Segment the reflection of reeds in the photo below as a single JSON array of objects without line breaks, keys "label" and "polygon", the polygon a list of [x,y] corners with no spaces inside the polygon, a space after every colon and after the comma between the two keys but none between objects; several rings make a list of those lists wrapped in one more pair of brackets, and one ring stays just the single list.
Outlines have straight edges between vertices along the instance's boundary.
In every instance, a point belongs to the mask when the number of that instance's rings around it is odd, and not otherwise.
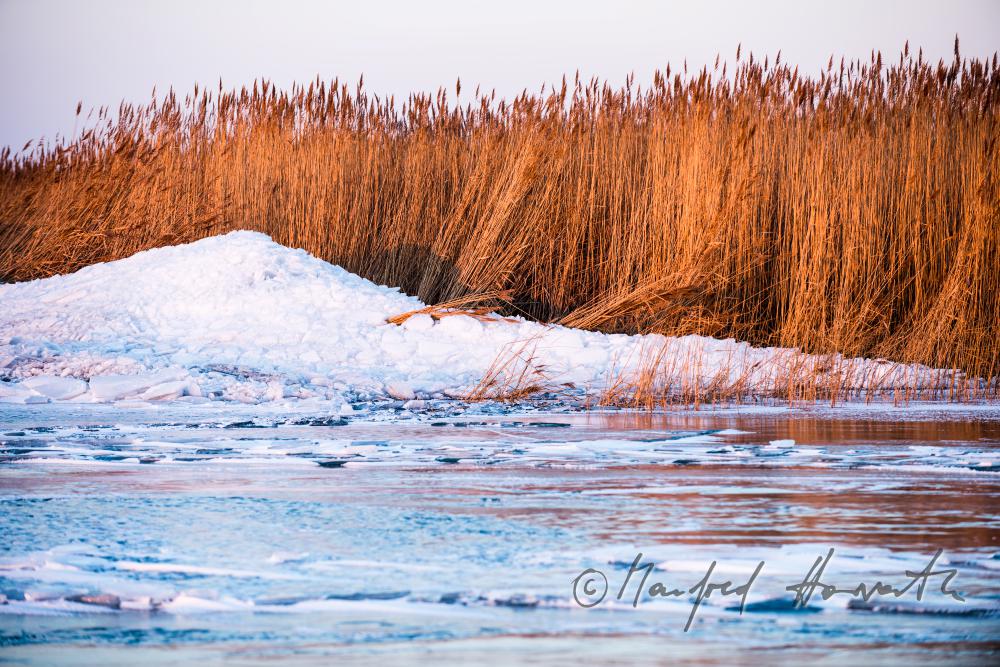
[{"label": "reflection of reeds", "polygon": [[[630,81],[621,89],[582,80],[503,103],[486,94],[449,101],[449,93],[411,96],[402,107],[343,84],[317,82],[282,93],[265,82],[237,92],[199,90],[181,101],[173,92],[145,107],[123,105],[116,116],[103,110],[78,140],[0,156],[0,278],[14,281],[65,272],[155,246],[183,242],[237,228],[260,229],[286,245],[299,246],[377,282],[398,286],[430,303],[510,290],[509,312],[613,332],[698,333],[848,356],[877,356],[993,377],[1000,375],[1000,191],[999,71],[997,61],[961,60],[957,47],[953,62],[933,64],[906,52],[891,66],[874,54],[870,62],[830,64],[818,77],[804,77],[788,65],[744,59],[727,75],[725,66],[692,74],[659,73],[645,90]],[[788,394],[815,391],[799,377],[812,371],[791,369],[781,379]],[[829,375],[825,394],[837,394],[836,374]]]}]

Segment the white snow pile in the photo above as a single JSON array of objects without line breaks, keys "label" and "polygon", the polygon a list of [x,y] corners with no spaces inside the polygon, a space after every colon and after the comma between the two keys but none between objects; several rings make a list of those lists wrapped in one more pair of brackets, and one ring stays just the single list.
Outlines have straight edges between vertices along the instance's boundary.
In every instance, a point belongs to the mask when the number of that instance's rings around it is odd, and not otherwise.
[{"label": "white snow pile", "polygon": [[[754,348],[744,343],[693,336],[682,337],[610,335],[499,317],[484,321],[464,314],[435,319],[425,314],[410,317],[401,327],[387,322],[387,318],[425,306],[394,288],[379,286],[299,250],[287,248],[258,233],[240,231],[184,245],[145,251],[123,260],[90,266],[72,274],[23,283],[0,285],[0,402],[116,402],[233,400],[252,403],[288,399],[312,399],[338,402],[387,398],[403,401],[463,397],[500,366],[515,374],[517,363],[545,376],[554,386],[571,387],[582,393],[599,391],[612,377],[644,363],[651,345],[668,346],[668,356],[678,367],[694,366],[706,382],[724,372],[738,376],[749,368],[762,368],[789,350]],[[885,364],[867,361],[854,371],[862,381]]]}]

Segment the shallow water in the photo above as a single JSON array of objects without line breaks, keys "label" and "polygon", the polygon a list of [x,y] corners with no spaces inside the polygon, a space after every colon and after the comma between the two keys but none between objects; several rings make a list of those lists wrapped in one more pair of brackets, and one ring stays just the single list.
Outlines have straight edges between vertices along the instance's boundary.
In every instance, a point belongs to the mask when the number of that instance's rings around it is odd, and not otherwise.
[{"label": "shallow water", "polygon": [[[189,407],[126,409],[101,406],[0,406],[0,594],[0,660],[21,664],[261,662],[496,662],[552,664],[584,658],[626,664],[692,663],[989,664],[1000,638],[1000,504],[1000,409],[752,410],[665,414],[511,414],[488,408],[415,417],[377,409],[343,420],[323,415]],[[923,596],[874,596],[866,609],[844,593],[825,600],[816,592],[805,609],[794,609],[790,590],[833,548],[821,581],[845,588],[882,581],[902,587],[942,549],[934,570],[956,570],[949,586],[966,600],[941,593],[942,576],[931,577]],[[708,582],[744,584],[763,560],[739,614],[740,595],[711,594],[692,614],[695,588],[715,560]],[[615,598],[639,552],[639,565],[656,564],[634,606],[642,571],[630,578],[620,601]],[[685,593],[652,599],[647,592],[654,582]]]}]

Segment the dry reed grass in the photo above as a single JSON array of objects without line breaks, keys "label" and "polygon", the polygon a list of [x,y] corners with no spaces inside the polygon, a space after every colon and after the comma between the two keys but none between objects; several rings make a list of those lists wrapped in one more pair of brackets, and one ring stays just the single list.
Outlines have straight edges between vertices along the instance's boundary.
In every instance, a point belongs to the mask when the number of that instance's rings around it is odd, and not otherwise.
[{"label": "dry reed grass", "polygon": [[[511,295],[508,291],[495,291],[483,294],[476,294],[459,297],[436,304],[398,314],[387,318],[385,322],[397,325],[401,325],[415,315],[428,315],[435,320],[439,320],[445,317],[461,315],[469,316],[481,321],[496,321],[497,317],[494,313],[497,303],[509,302]],[[513,322],[508,317],[503,320]]]},{"label": "dry reed grass", "polygon": [[731,359],[722,363],[696,346],[677,350],[673,341],[642,347],[637,365],[624,364],[612,370],[604,386],[594,398],[596,405],[653,410],[682,406],[754,403],[771,399],[789,405],[802,404],[860,402],[890,402],[895,405],[905,405],[915,401],[969,402],[997,396],[997,378],[988,382],[978,378],[968,378],[961,371],[929,368],[913,364],[843,357],[837,354],[809,355],[793,349],[785,349],[764,360]]},{"label": "dry reed grass", "polygon": [[505,402],[518,402],[533,398],[542,393],[557,393],[561,389],[539,361],[536,352],[539,336],[525,340],[519,340],[505,346],[491,363],[480,382],[463,396],[464,400],[475,402],[491,400]]},{"label": "dry reed grass", "polygon": [[[953,62],[930,63],[907,49],[891,66],[875,53],[869,62],[833,63],[813,78],[782,62],[737,57],[736,68],[657,74],[650,88],[578,80],[506,102],[489,95],[413,95],[401,106],[345,84],[316,81],[283,93],[264,81],[236,92],[196,90],[181,101],[173,91],[144,105],[99,110],[80,137],[0,155],[0,280],[42,277],[234,229],[257,229],[378,282],[400,287],[432,304],[503,290],[513,295],[506,312],[608,331],[730,336],[753,342],[955,368],[984,377],[1000,376],[1000,148],[1000,70],[996,61],[963,60],[957,44]],[[781,381],[796,387],[796,370]]]}]

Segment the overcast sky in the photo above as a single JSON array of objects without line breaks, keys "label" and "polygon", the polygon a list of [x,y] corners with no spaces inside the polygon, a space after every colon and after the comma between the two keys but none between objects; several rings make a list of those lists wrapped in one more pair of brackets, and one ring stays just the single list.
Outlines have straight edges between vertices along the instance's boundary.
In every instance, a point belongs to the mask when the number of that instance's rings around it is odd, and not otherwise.
[{"label": "overcast sky", "polygon": [[447,1],[436,2],[360,0],[349,2],[294,0],[0,0],[0,144],[20,149],[26,140],[73,131],[75,107],[81,99],[86,108],[148,99],[154,86],[187,92],[195,82],[234,87],[263,76],[283,86],[316,77],[355,80],[364,72],[367,91],[403,96],[412,91],[451,87],[459,75],[467,92],[479,84],[506,97],[579,70],[586,78],[595,75],[618,84],[633,70],[639,84],[649,80],[654,69],[686,60],[694,68],[713,61],[717,52],[732,62],[738,42],[759,55],[783,52],[783,59],[815,72],[830,55],[867,58],[872,48],[897,57],[907,38],[932,58],[950,58],[956,32],[966,55],[988,57],[1000,48],[1000,0],[806,2],[802,0],[759,2],[689,0],[685,2],[559,0]]}]

